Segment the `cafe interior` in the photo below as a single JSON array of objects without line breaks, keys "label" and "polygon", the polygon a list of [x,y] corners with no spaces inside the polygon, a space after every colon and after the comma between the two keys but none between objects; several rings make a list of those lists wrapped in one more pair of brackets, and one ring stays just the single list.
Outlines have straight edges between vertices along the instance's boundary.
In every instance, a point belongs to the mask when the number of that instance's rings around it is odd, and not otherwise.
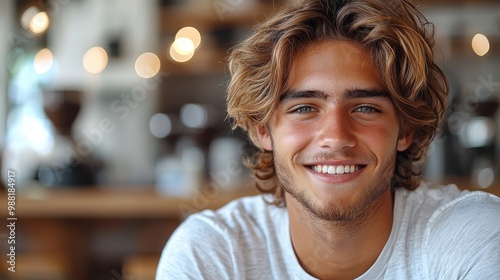
[{"label": "cafe interior", "polygon": [[[264,20],[288,0],[0,0],[0,62],[0,154],[1,158],[0,217],[2,222],[15,221],[15,231],[0,225],[0,279],[63,280],[124,280],[153,279],[161,252],[170,235],[189,214],[208,209],[216,209],[235,198],[257,193],[250,175],[242,163],[243,158],[255,151],[244,132],[231,129],[231,120],[226,117],[225,97],[229,74],[225,60],[231,47],[249,35],[254,25]],[[459,188],[485,191],[500,195],[500,138],[496,132],[500,127],[498,111],[500,88],[500,3],[495,0],[413,0],[419,9],[434,25],[436,59],[450,81],[449,105],[443,123],[429,149],[424,174],[425,180],[440,183],[455,183]],[[8,270],[11,239],[15,240],[15,274]]]}]

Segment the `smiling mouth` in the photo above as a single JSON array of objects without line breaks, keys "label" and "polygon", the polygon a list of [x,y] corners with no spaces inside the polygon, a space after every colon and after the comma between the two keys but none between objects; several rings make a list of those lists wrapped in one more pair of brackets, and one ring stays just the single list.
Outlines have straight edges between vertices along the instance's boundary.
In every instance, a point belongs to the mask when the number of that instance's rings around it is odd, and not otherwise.
[{"label": "smiling mouth", "polygon": [[314,166],[310,166],[310,168],[317,172],[336,175],[353,173],[365,167],[364,165],[312,165]]}]

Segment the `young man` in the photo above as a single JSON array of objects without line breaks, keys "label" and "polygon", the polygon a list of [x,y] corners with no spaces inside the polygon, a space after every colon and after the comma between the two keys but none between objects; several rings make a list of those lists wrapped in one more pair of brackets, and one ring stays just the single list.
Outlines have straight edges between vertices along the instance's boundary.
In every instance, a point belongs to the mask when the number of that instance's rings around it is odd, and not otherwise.
[{"label": "young man", "polygon": [[404,0],[305,0],[289,5],[281,12],[258,27],[253,35],[232,51],[229,61],[231,76],[228,94],[228,112],[237,125],[246,130],[259,151],[248,164],[263,195],[239,199],[216,211],[206,211],[190,216],[176,231],[166,245],[157,272],[157,279],[481,279],[500,279],[500,198],[481,192],[461,192],[454,186],[431,187],[422,182],[420,177],[427,148],[433,137],[446,107],[447,83],[445,77],[434,61],[432,35],[424,18],[413,5]]}]

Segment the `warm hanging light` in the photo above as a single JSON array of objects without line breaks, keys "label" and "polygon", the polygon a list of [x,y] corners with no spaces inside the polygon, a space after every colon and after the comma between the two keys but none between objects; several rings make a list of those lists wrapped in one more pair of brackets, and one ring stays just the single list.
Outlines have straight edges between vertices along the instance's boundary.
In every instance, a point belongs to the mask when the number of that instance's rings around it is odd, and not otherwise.
[{"label": "warm hanging light", "polygon": [[49,25],[49,18],[47,13],[43,11],[37,13],[31,20],[29,25],[29,29],[33,34],[38,35],[43,33],[48,29]]},{"label": "warm hanging light", "polygon": [[43,74],[49,71],[51,68],[53,64],[53,56],[52,52],[48,49],[44,48],[37,53],[34,60],[34,68],[36,73],[39,74]]},{"label": "warm hanging light", "polygon": [[195,52],[195,47],[194,42],[190,39],[185,37],[181,37],[181,38],[176,39],[173,44],[173,46],[176,52],[182,55],[188,55]]},{"label": "warm hanging light", "polygon": [[194,43],[188,38],[182,37],[177,39],[173,42],[173,43],[170,48],[170,55],[172,59],[178,62],[186,62],[190,60],[194,55],[195,47]]},{"label": "warm hanging light", "polygon": [[159,71],[161,67],[161,63],[160,60],[156,54],[149,52],[147,52],[142,54],[136,59],[135,66],[136,73],[141,77],[144,78],[149,78],[153,77],[158,74]]},{"label": "warm hanging light", "polygon": [[30,29],[30,25],[32,20],[35,16],[35,15],[39,13],[41,11],[35,6],[31,6],[23,12],[23,13],[20,20],[21,25],[24,29],[29,31]]},{"label": "warm hanging light", "polygon": [[181,62],[186,62],[190,60],[194,55],[195,51],[199,46],[201,42],[201,34],[196,28],[189,26],[186,27],[182,28],[176,33],[175,40],[171,46],[169,52],[171,57],[174,61]]},{"label": "warm hanging light", "polygon": [[479,56],[483,56],[489,52],[490,46],[488,38],[484,35],[479,33],[475,35],[472,40],[472,47],[474,52]]},{"label": "warm hanging light", "polygon": [[106,68],[108,61],[108,56],[105,50],[101,47],[93,47],[86,52],[83,59],[83,63],[84,69],[88,72],[92,74],[97,74],[101,72]]},{"label": "warm hanging light", "polygon": [[201,35],[199,31],[196,28],[188,26],[183,28],[178,31],[175,37],[176,40],[182,38],[187,38],[191,40],[193,44],[195,49],[200,45],[201,41]]},{"label": "warm hanging light", "polygon": [[39,35],[43,33],[48,29],[50,22],[48,14],[44,11],[41,11],[37,6],[31,6],[23,12],[20,21],[23,28],[28,31],[35,35]]}]

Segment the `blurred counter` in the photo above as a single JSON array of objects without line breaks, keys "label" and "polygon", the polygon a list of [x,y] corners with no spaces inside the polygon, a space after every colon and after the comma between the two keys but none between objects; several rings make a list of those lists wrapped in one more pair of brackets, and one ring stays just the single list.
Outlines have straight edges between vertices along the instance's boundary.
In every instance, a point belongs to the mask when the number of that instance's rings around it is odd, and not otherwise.
[{"label": "blurred counter", "polygon": [[[159,257],[164,246],[170,235],[189,214],[206,209],[215,209],[239,197],[258,193],[253,188],[245,187],[231,191],[213,190],[200,191],[191,198],[178,198],[162,196],[155,191],[153,186],[133,187],[115,187],[107,186],[79,188],[45,188],[40,186],[24,187],[16,192],[15,215],[16,219],[16,273],[8,276],[13,280],[20,279],[44,280],[49,279],[66,280],[153,279]],[[5,221],[7,216],[7,204],[1,203],[0,217]],[[5,279],[6,261],[0,264],[0,279]],[[8,201],[7,193],[0,193],[0,201]],[[2,256],[8,254],[2,251]]]},{"label": "blurred counter", "polygon": [[[145,186],[143,187],[100,187],[72,188],[43,188],[35,187],[20,191],[16,197],[16,216],[23,218],[128,218],[183,218],[188,214],[206,209],[217,209],[233,199],[243,196],[257,194],[256,190],[250,187],[246,187],[230,191],[201,191],[191,198],[179,198],[163,196],[154,191],[154,187]],[[0,201],[7,201],[6,194],[0,194]]]},{"label": "blurred counter", "polygon": [[469,178],[457,177],[449,177],[437,182],[440,184],[455,184],[460,189],[472,191],[482,191],[494,194],[495,195],[500,197],[500,181],[496,181],[490,186],[486,188],[482,188],[480,187]]},{"label": "blurred counter", "polygon": [[[146,187],[99,187],[77,188],[54,188],[32,187],[19,191],[16,195],[16,216],[23,218],[85,218],[89,219],[98,218],[115,218],[119,219],[148,218],[165,218],[180,219],[185,218],[188,214],[206,209],[216,209],[236,198],[244,196],[257,194],[256,190],[250,186],[243,187],[232,191],[200,191],[194,196],[190,198],[179,198],[163,196],[154,191],[154,187],[144,186]],[[485,189],[478,188],[467,179],[461,178],[448,178],[440,182],[444,184],[452,183],[457,185],[460,189],[485,191],[500,196],[500,182],[494,184],[490,187]],[[0,201],[7,201],[6,193],[1,193]],[[6,206],[0,212],[4,217],[6,214]]]}]

